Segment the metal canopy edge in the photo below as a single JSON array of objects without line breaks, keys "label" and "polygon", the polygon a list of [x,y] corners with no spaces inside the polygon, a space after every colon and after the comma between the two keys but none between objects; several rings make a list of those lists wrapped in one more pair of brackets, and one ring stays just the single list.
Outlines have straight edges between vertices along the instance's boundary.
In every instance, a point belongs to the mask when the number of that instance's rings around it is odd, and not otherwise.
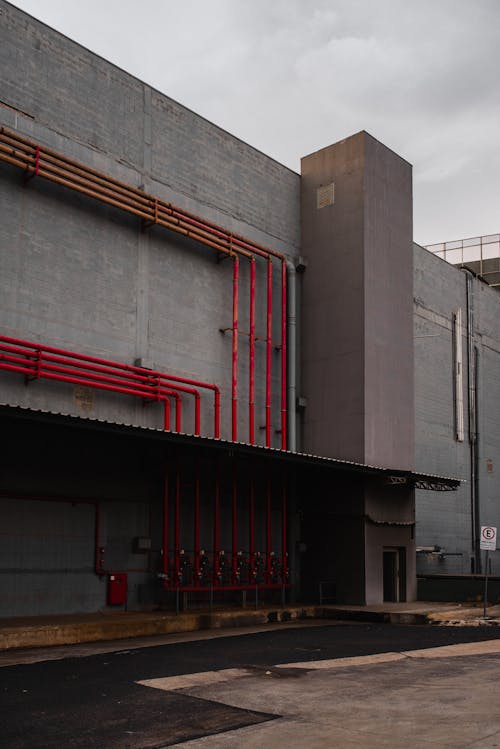
[{"label": "metal canopy edge", "polygon": [[102,432],[113,432],[125,436],[132,436],[165,441],[175,445],[209,447],[213,449],[265,458],[271,458],[294,463],[330,467],[355,473],[372,474],[384,477],[386,485],[406,485],[420,490],[437,491],[454,491],[465,481],[459,478],[413,472],[408,470],[394,469],[306,453],[285,451],[280,449],[229,441],[218,438],[204,437],[186,433],[168,432],[162,429],[115,422],[40,409],[0,404],[0,418],[9,417],[20,419],[61,423],[84,429],[97,429]]}]

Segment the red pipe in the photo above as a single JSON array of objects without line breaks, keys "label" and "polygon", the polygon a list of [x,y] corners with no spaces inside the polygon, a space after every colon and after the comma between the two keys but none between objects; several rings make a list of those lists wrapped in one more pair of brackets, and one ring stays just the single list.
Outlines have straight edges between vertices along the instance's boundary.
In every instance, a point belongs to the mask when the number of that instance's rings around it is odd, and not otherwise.
[{"label": "red pipe", "polygon": [[199,587],[201,574],[200,571],[200,473],[199,464],[197,460],[196,465],[195,488],[194,522],[194,585]]},{"label": "red pipe", "polygon": [[[43,349],[38,349],[32,354],[10,346],[3,346],[0,342],[0,351],[9,351],[17,353],[24,358],[0,354],[0,359],[25,366],[34,367],[33,377],[39,378],[44,376],[43,367],[49,371],[80,377],[87,377],[97,382],[103,382],[109,384],[116,384],[123,387],[147,390],[148,394],[144,397],[155,399],[159,393],[175,396],[174,391],[186,392],[195,395],[200,395],[192,388],[187,388],[177,385],[173,385],[168,389],[161,386],[159,382],[153,383],[150,377],[126,376],[139,381],[130,383],[125,379],[125,375],[121,375],[110,369],[89,366],[76,362],[69,362],[60,357],[43,356]],[[119,376],[112,376],[100,374],[87,374],[87,369],[91,372],[101,372],[108,371]],[[49,362],[62,362],[63,366],[57,366]],[[70,367],[83,370],[83,372],[76,371]],[[31,358],[36,355],[35,361]]]},{"label": "red pipe", "polygon": [[[156,400],[165,400],[162,396],[166,394],[176,398],[176,404],[180,405],[180,397],[176,391],[185,392],[193,395],[195,399],[195,435],[200,436],[200,418],[201,402],[199,393],[193,388],[177,385],[171,385],[172,389],[163,387],[157,377],[156,385],[152,382],[151,377],[141,377],[135,375],[133,379],[140,379],[139,385],[148,391],[144,398],[152,398]],[[132,386],[124,379],[125,375],[117,377],[111,377],[107,375],[97,374],[88,375],[85,371],[83,373],[77,372],[70,368],[70,363],[60,357],[45,357],[49,361],[57,360],[62,362],[64,366],[60,367],[50,364],[43,364],[43,349],[38,349],[37,354],[35,374],[36,378],[48,376],[42,367],[50,371],[78,377],[88,377],[97,382],[103,382],[109,384],[116,384],[128,388]],[[20,359],[12,356],[0,354],[0,360],[17,362],[25,366],[35,366],[31,359]],[[88,367],[77,362],[71,362],[72,367],[99,372],[107,369],[93,366]],[[176,408],[176,431],[181,431],[180,410]],[[14,350],[14,348],[3,346],[0,342],[0,350]],[[22,356],[29,357],[30,355],[23,351],[19,351]],[[136,383],[131,384],[137,390]],[[131,394],[136,394],[130,389]],[[93,387],[100,387],[98,384]],[[114,372],[110,369],[106,371]]]},{"label": "red pipe", "polygon": [[[93,379],[104,382],[128,385],[126,381],[122,383],[121,379],[126,377],[138,381],[143,387],[171,395],[174,395],[173,391],[185,392],[194,396],[195,402],[195,435],[200,436],[201,406],[201,400],[199,392],[193,388],[182,385],[168,383],[170,388],[166,389],[161,383],[161,376],[147,374],[139,375],[134,373],[123,375],[119,372],[115,372],[114,368],[87,364],[72,361],[70,366],[99,373],[110,373],[117,376],[113,377],[95,375]],[[56,356],[46,355],[43,358],[46,362],[58,362],[64,364],[64,369],[60,367],[55,367],[49,364],[44,365],[51,371],[58,371],[64,373],[70,373],[69,364],[65,358]],[[41,366],[40,361],[43,354],[43,349],[38,349],[39,357],[37,360],[39,370]],[[0,350],[14,349],[10,347],[5,347],[0,344]],[[175,430],[180,432],[180,424]],[[20,353],[26,356],[22,350]]]},{"label": "red pipe", "polygon": [[266,565],[265,578],[267,583],[270,583],[272,575],[271,558],[271,546],[272,542],[271,533],[271,482],[270,477],[267,478],[266,495]]},{"label": "red pipe", "polygon": [[214,437],[218,439],[220,436],[220,391],[217,387],[214,392],[215,396],[214,408],[215,410],[215,418]]},{"label": "red pipe", "polygon": [[266,382],[265,409],[266,417],[265,419],[266,447],[271,447],[271,379],[272,357],[272,273],[273,269],[272,262],[269,258],[267,269],[267,312],[266,335]]},{"label": "red pipe", "polygon": [[255,259],[252,258],[250,264],[250,299],[249,322],[249,441],[252,446],[255,442],[255,286],[256,274]]},{"label": "red pipe", "polygon": [[170,431],[170,403],[168,399],[164,399],[164,430],[166,431]]},{"label": "red pipe", "polygon": [[[35,351],[40,351],[58,355],[108,367],[116,368],[123,371],[134,373],[146,378],[156,377],[164,381],[168,381],[166,384],[172,387],[174,382],[210,390],[214,393],[214,407],[215,411],[214,422],[214,437],[220,438],[220,389],[215,384],[204,382],[134,366],[100,358],[77,353],[73,351],[56,348],[6,336],[0,336],[0,342],[10,343],[19,346],[35,349]],[[72,366],[76,366],[75,362]]]},{"label": "red pipe", "polygon": [[169,478],[168,467],[165,468],[164,483],[164,496],[163,519],[163,549],[162,570],[164,575],[163,584],[164,589],[168,584],[169,580],[168,576],[169,570]]},{"label": "red pipe", "polygon": [[220,550],[220,480],[219,467],[217,464],[216,469],[214,502],[214,525],[213,574],[214,582],[217,583],[220,571],[220,562],[219,558]]},{"label": "red pipe", "polygon": [[[233,256],[235,252],[247,256],[254,255],[269,259],[278,258],[285,267],[285,257],[276,251],[228,231],[191,213],[182,210],[153,196],[149,196],[132,187],[46,148],[41,149],[40,145],[0,127],[1,140],[0,149],[0,159],[21,166],[26,165],[30,172],[37,173],[53,181],[145,218],[192,237],[197,241]],[[286,390],[286,329],[282,325],[282,390]],[[282,391],[282,427],[282,448],[286,449],[286,391],[284,400]],[[172,381],[181,381],[200,387],[207,387],[213,390],[217,402],[217,391],[213,385],[179,378]],[[215,419],[215,437],[219,437],[220,420],[216,412]],[[266,438],[270,445],[270,426],[266,431]],[[283,282],[284,299],[286,296],[286,278]],[[63,167],[63,171],[53,166],[53,162]],[[81,185],[75,184],[75,180],[86,184],[87,188]],[[45,163],[45,168],[40,170],[40,160]],[[284,266],[281,274],[286,277],[286,271]],[[114,189],[116,199],[112,199]],[[190,226],[194,227],[195,231],[189,230]],[[189,228],[180,228],[181,224]],[[63,179],[56,174],[62,174]]]},{"label": "red pipe", "polygon": [[283,476],[282,482],[282,580],[284,584],[288,577],[288,567],[287,544],[287,493],[286,480]]},{"label": "red pipe", "polygon": [[236,467],[233,465],[233,479],[232,502],[232,577],[233,583],[237,583],[239,578],[238,571],[238,529],[237,504],[238,496]]},{"label": "red pipe", "polygon": [[101,559],[100,544],[100,516],[99,507],[97,503],[95,505],[95,516],[94,539],[95,552],[94,555],[94,570],[97,575],[101,575],[103,570],[103,565],[104,559]]},{"label": "red pipe", "polygon": [[255,579],[255,491],[253,470],[251,467],[249,499],[249,573],[251,582]]},{"label": "red pipe", "polygon": [[[96,382],[80,377],[68,376],[42,371],[41,376],[47,379],[90,387],[116,393],[139,396],[143,398],[153,398],[151,391],[143,391],[136,389],[130,389],[100,382]],[[29,375],[33,375],[33,365],[26,363],[22,366],[3,363],[8,357],[0,354],[0,369]],[[176,430],[180,432],[181,418],[181,403],[179,394],[173,391],[162,390],[163,395],[156,398],[160,401],[167,401],[167,394],[176,398]]]},{"label": "red pipe", "polygon": [[177,464],[176,471],[175,500],[175,521],[174,534],[174,557],[175,586],[179,586],[180,582],[180,472]]},{"label": "red pipe", "polygon": [[[206,585],[197,587],[196,592],[203,592],[244,591],[255,590],[256,584],[219,584],[217,585]],[[268,584],[258,584],[258,590],[274,590],[291,587],[290,584],[284,585],[281,583],[272,583]],[[196,589],[191,586],[183,586],[175,587],[171,586],[168,590],[177,590],[180,592],[190,592]]]},{"label": "red pipe", "polygon": [[281,449],[286,451],[287,445],[287,348],[286,344],[287,332],[287,272],[286,263],[283,259],[281,269],[281,285],[282,289],[281,302]]},{"label": "red pipe", "polygon": [[232,337],[232,440],[237,442],[237,402],[238,380],[238,302],[239,280],[239,262],[238,257],[234,254],[233,261],[233,314]]}]

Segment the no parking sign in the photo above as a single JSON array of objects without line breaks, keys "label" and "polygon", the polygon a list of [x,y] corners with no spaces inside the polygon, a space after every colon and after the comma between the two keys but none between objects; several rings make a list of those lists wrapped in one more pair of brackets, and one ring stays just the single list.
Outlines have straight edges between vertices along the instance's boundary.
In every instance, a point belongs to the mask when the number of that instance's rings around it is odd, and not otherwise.
[{"label": "no parking sign", "polygon": [[492,526],[481,526],[480,547],[482,550],[495,551],[496,549],[497,528]]}]

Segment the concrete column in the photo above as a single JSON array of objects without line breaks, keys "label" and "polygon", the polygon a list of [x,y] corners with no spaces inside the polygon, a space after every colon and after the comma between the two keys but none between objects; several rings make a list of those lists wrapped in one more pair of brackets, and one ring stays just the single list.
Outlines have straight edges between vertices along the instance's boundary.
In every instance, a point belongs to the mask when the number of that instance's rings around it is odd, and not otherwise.
[{"label": "concrete column", "polygon": [[303,280],[302,329],[302,393],[307,398],[302,449],[307,452],[393,468],[412,469],[414,465],[413,321],[412,192],[411,165],[364,131],[302,159],[302,250],[309,263]]}]

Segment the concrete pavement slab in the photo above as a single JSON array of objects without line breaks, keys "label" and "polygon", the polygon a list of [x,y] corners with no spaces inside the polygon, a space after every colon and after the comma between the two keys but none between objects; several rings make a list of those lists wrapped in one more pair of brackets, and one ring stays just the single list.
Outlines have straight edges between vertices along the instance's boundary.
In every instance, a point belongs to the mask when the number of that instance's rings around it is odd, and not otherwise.
[{"label": "concrete pavement slab", "polygon": [[475,655],[475,646],[466,654],[464,644],[460,657],[416,658],[403,655],[395,660],[390,653],[384,654],[388,661],[380,663],[376,656],[368,656],[362,665],[353,663],[353,659],[338,659],[346,662],[337,668],[305,669],[301,678],[275,678],[273,674],[263,673],[213,685],[184,690],[183,693],[245,709],[264,710],[275,715],[279,719],[264,724],[184,743],[183,749],[223,749],[243,746],[248,749],[324,749],[329,747],[383,749],[411,749],[424,745],[430,747],[493,749],[500,746],[500,693],[496,687],[500,664],[499,642],[495,653]]}]

